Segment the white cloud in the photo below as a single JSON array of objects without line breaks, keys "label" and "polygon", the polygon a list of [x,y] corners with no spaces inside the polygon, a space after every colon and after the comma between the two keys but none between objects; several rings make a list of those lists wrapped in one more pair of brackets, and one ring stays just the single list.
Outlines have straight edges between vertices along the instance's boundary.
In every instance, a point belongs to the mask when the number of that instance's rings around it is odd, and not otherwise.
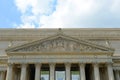
[{"label": "white cloud", "polygon": [[115,24],[114,22],[110,23],[110,18],[115,20],[117,18],[114,16],[120,12],[119,9],[120,5],[119,7],[120,1],[118,0],[83,0],[57,0],[57,2],[56,4],[56,0],[15,0],[16,5],[18,9],[19,10],[20,10],[22,15],[21,18],[22,24],[18,24],[17,26],[23,28],[29,28],[27,27],[33,28],[37,27],[44,28],[59,28],[76,27],[100,27],[98,26],[104,27],[102,26],[108,27],[110,24],[111,26]]},{"label": "white cloud", "polygon": [[[76,21],[77,23],[80,19],[82,20],[83,18],[88,16],[94,14],[94,13],[97,9],[96,8],[98,7],[95,1],[93,0],[87,1],[89,0],[75,0],[77,1],[73,0],[75,1],[71,0],[59,0],[58,3],[57,7],[56,5],[56,10],[52,15],[48,16],[42,16],[41,20],[40,18],[42,24],[45,24],[41,27],[45,28],[43,27],[78,27],[74,25],[76,25]],[[81,27],[80,25],[79,27]]]}]

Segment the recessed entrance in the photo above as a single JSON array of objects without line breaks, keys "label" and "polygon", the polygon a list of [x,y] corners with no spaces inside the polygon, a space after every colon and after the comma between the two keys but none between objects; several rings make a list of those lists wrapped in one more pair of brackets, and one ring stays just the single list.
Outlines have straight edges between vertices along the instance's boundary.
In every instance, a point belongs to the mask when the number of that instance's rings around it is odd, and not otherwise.
[{"label": "recessed entrance", "polygon": [[34,80],[35,76],[35,68],[34,64],[29,64],[28,68],[28,72],[29,78],[27,79],[31,80]]},{"label": "recessed entrance", "polygon": [[86,64],[85,69],[86,80],[95,80],[93,78],[94,76],[92,64]]}]

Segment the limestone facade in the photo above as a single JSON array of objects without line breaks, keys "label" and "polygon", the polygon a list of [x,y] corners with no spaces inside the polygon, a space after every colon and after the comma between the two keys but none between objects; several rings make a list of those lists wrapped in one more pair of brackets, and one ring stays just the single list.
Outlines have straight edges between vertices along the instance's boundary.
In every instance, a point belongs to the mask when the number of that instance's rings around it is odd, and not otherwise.
[{"label": "limestone facade", "polygon": [[48,71],[49,73],[49,80],[56,80],[56,71],[63,71],[65,72],[64,76],[66,78],[61,80],[72,80],[72,71],[78,71],[79,75],[79,80],[120,80],[120,29],[103,29],[105,28],[99,29],[81,29],[77,28],[79,29],[1,29],[0,32],[0,80],[38,80],[42,79],[41,76],[43,70]]}]

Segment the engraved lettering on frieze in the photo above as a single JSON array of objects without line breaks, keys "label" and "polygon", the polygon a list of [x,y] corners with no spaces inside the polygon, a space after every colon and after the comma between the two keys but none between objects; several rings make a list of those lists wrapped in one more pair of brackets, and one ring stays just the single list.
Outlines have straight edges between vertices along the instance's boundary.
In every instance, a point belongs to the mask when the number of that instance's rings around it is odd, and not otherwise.
[{"label": "engraved lettering on frieze", "polygon": [[94,51],[92,50],[97,51],[101,50],[94,47],[89,46],[75,41],[66,39],[60,37],[52,40],[48,40],[41,42],[39,42],[35,44],[29,46],[14,50],[15,51],[21,52],[24,51],[37,51],[42,52],[49,51],[47,52],[52,51],[50,52],[59,51],[84,51],[82,52],[87,51]]}]

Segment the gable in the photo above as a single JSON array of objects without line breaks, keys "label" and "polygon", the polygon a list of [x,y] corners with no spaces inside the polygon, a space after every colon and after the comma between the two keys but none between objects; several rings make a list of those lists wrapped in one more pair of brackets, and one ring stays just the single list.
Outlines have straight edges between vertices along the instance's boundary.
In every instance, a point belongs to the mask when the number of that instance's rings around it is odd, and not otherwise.
[{"label": "gable", "polygon": [[104,46],[103,46],[89,42],[89,41],[78,39],[68,36],[61,34],[53,36],[47,38],[35,41],[25,44],[11,48],[9,48],[5,51],[8,53],[13,52],[91,52],[89,51],[94,52],[98,52],[107,51],[111,52],[109,51],[113,51],[115,50]]}]

